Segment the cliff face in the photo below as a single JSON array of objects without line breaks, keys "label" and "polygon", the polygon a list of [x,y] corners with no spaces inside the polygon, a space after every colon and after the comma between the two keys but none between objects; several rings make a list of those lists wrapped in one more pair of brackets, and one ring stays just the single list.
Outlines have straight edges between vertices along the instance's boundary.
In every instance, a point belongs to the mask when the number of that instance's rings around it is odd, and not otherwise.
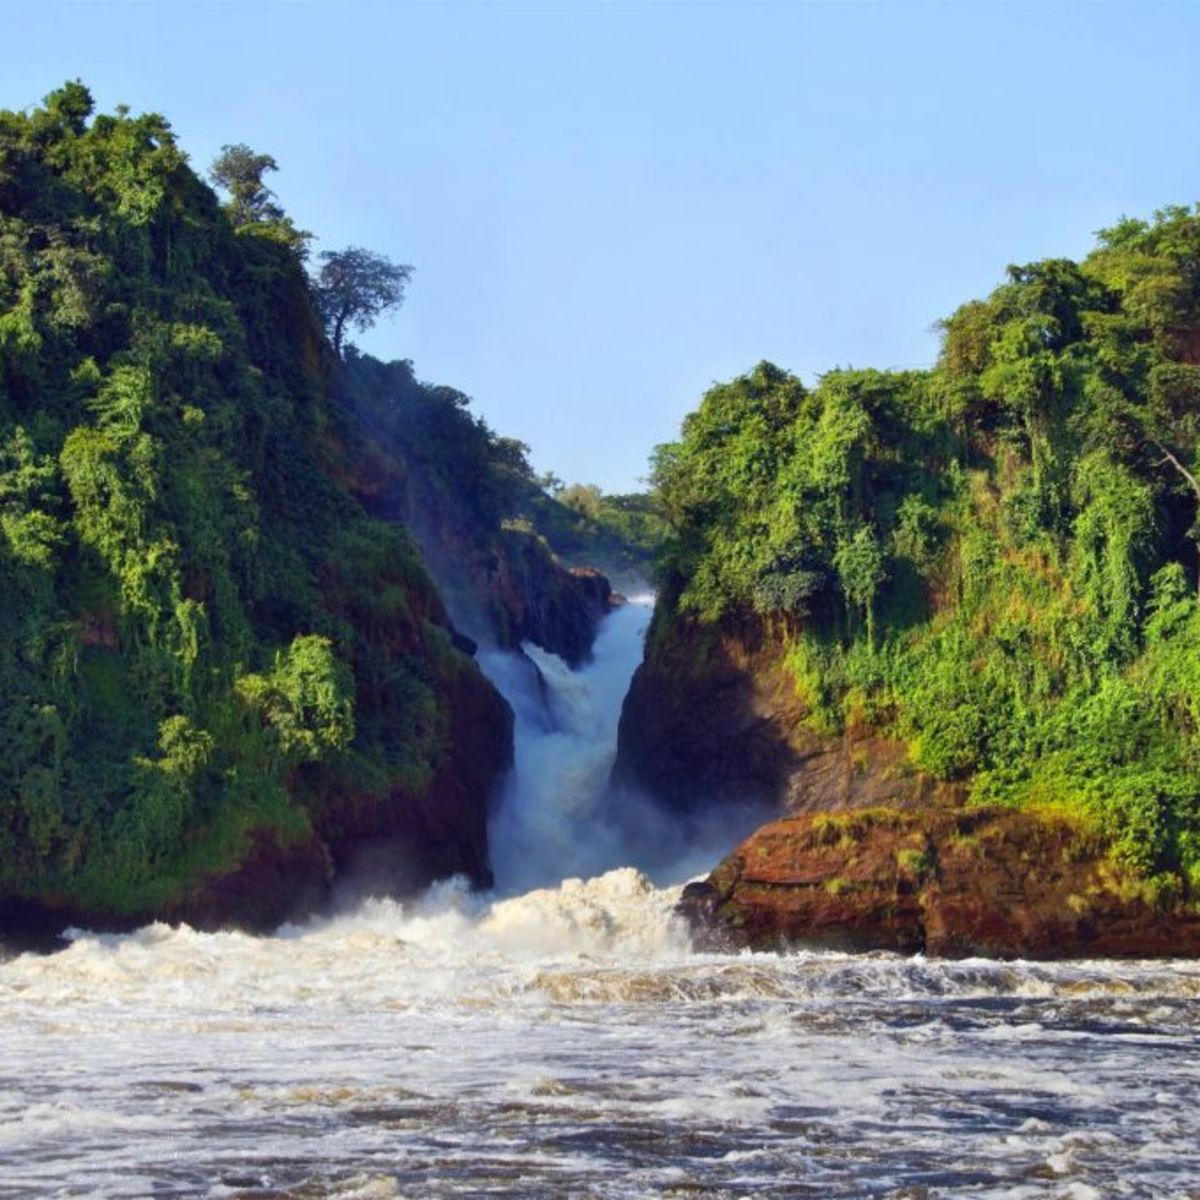
[{"label": "cliff face", "polygon": [[1090,956],[1193,956],[1200,953],[1200,913],[1181,903],[1179,891],[1149,883],[1114,862],[1094,837],[1055,814],[943,806],[918,812],[883,808],[791,817],[763,826],[720,864],[705,883],[689,885],[681,905],[701,943],[771,950],[794,942],[846,950],[884,950],[956,957],[976,955],[1041,959]]},{"label": "cliff face", "polygon": [[619,600],[604,574],[590,567],[568,567],[560,561],[544,540],[528,529],[509,527],[489,528],[461,494],[448,493],[428,466],[406,459],[401,449],[376,439],[354,458],[345,478],[353,493],[373,515],[404,524],[411,531],[438,586],[456,628],[476,642],[515,650],[526,640],[562,657],[573,668],[587,660],[601,619]]},{"label": "cliff face", "polygon": [[806,725],[807,713],[786,660],[787,627],[782,621],[773,626],[754,619],[706,626],[680,617],[667,603],[656,615],[643,664],[637,669],[622,711],[615,777],[620,783],[638,787],[674,809],[687,810],[706,806],[746,805],[778,811],[831,811],[884,804],[902,808],[955,799],[960,789],[933,781],[908,766],[904,744],[854,727],[836,736],[821,735]]},{"label": "cliff face", "polygon": [[619,601],[605,575],[592,567],[565,567],[535,533],[509,528],[503,531],[494,550],[484,558],[482,574],[475,572],[477,593],[485,597],[502,645],[513,649],[528,640],[561,656],[572,668],[588,660],[601,618]]},{"label": "cliff face", "polygon": [[[491,886],[486,827],[490,803],[513,760],[513,715],[509,706],[470,658],[444,641],[430,656],[439,673],[438,709],[427,733],[430,750],[427,768],[398,777],[386,791],[330,794],[316,824],[343,883],[359,891],[406,895],[453,875],[464,875],[476,886]],[[435,627],[440,641],[446,626]]]},{"label": "cliff face", "polygon": [[[625,709],[618,775],[676,807],[756,801],[790,814],[858,812],[877,806],[909,814],[944,865],[936,892],[899,887],[885,873],[807,894],[791,881],[792,860],[771,851],[728,895],[754,942],[852,932],[866,944],[954,946],[957,938],[1006,953],[1027,945],[1035,952],[1126,952],[1127,892],[1138,881],[1200,907],[1200,609],[1196,588],[1197,451],[1200,209],[1174,208],[1100,232],[1097,248],[1080,263],[1057,259],[1009,267],[1005,283],[947,318],[938,363],[922,371],[830,370],[813,387],[769,362],[710,390],[654,459],[655,498],[670,527],[658,558],[665,585],[643,665]],[[1098,880],[1075,878],[1044,894],[1022,883],[1002,893],[1042,934],[992,932],[994,914],[955,927],[947,904],[991,912],[979,878],[942,844],[947,813],[1004,810],[1014,873],[1057,879],[1056,841],[1040,836],[1047,807],[1092,833],[1094,865],[1121,864],[1120,904],[1098,899],[1090,924],[1071,916]],[[1146,952],[1164,952],[1173,944],[1142,923]],[[1179,948],[1187,946],[1187,907],[1178,909]]]},{"label": "cliff face", "polygon": [[741,844],[702,882],[686,887],[680,906],[700,947],[775,950],[791,945],[964,957],[1192,956],[1200,953],[1200,911],[1186,900],[1187,884],[1174,874],[1152,878],[1114,859],[1110,845],[1086,822],[1051,810],[990,808],[967,803],[967,785],[937,782],[912,767],[906,744],[853,725],[834,737],[815,733],[786,657],[792,630],[755,621],[703,625],[680,617],[667,606],[659,613],[622,714],[616,779],[637,786],[679,812],[754,802],[780,814]]}]

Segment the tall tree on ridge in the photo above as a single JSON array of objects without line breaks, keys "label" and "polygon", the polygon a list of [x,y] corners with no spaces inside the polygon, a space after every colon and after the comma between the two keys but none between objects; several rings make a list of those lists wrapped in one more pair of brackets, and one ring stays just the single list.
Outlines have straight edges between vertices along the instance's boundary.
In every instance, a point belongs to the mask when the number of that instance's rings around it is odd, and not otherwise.
[{"label": "tall tree on ridge", "polygon": [[362,331],[369,329],[383,313],[402,305],[405,287],[413,271],[411,266],[393,263],[385,257],[359,247],[349,247],[341,251],[328,251],[321,254],[322,265],[313,282],[317,306],[338,357],[342,356],[346,326]]},{"label": "tall tree on ridge", "polygon": [[256,153],[243,143],[223,145],[221,154],[213,161],[209,171],[209,179],[217,186],[228,192],[230,196],[228,207],[233,224],[240,226],[260,221],[278,221],[284,217],[283,209],[273,201],[274,192],[262,181],[266,172],[279,170],[276,161],[271,155]]}]

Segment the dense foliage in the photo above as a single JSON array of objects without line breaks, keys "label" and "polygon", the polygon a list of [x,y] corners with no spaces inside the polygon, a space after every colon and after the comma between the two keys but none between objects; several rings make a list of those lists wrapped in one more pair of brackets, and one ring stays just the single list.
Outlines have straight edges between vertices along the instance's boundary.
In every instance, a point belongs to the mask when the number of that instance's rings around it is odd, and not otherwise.
[{"label": "dense foliage", "polygon": [[653,493],[609,494],[592,484],[564,485],[552,476],[538,481],[545,489],[525,495],[523,510],[538,531],[567,559],[598,566],[620,578],[629,575],[633,584],[652,575],[654,559],[668,531],[657,498]]},{"label": "dense foliage", "polygon": [[493,550],[500,535],[526,535],[538,541],[546,555],[553,554],[572,564],[595,566],[607,571],[647,577],[665,529],[656,498],[648,494],[608,495],[593,485],[564,485],[554,476],[537,477],[528,461],[528,445],[497,433],[470,406],[470,398],[453,388],[418,381],[410,361],[381,362],[350,347],[346,352],[338,383],[341,408],[369,442],[359,453],[357,488],[379,512],[418,523],[433,512],[452,519],[480,554]]},{"label": "dense foliage", "polygon": [[1200,890],[1200,605],[1197,600],[1200,475],[1200,211],[1173,207],[1149,222],[1126,220],[1100,234],[1097,249],[1081,264],[1057,259],[1014,268],[990,298],[966,304],[945,322],[940,362],[929,372],[834,371],[812,388],[769,364],[710,392],[684,425],[682,439],[655,452],[655,490],[672,527],[661,561],[665,598],[658,629],[677,612],[703,622],[756,619],[781,631],[812,726],[831,731],[868,727],[906,738],[913,766],[939,779],[961,780],[975,799],[1063,807],[1104,833],[1117,856],[1151,874],[1181,871]]},{"label": "dense foliage", "polygon": [[261,182],[275,162],[242,146],[226,147],[213,176],[230,195],[225,205],[192,170],[159,116],[95,115],[85,87],[70,83],[30,114],[0,113],[0,782],[0,894],[63,895],[111,911],[141,911],[241,855],[252,838],[303,839],[334,796],[372,804],[400,789],[418,794],[447,748],[448,697],[472,662],[452,646],[438,599],[403,528],[368,517],[343,484],[356,435],[331,396],[336,361],[324,333],[304,264],[307,236],[292,225]]}]

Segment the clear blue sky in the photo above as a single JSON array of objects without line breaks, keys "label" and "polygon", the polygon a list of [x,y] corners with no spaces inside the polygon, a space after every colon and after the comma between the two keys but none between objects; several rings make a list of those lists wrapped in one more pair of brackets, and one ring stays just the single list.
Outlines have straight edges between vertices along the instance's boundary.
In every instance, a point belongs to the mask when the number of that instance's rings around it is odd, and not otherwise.
[{"label": "clear blue sky", "polygon": [[417,267],[406,306],[361,342],[376,355],[413,358],[420,377],[462,388],[495,429],[530,442],[535,467],[621,491],[643,475],[650,447],[670,437],[707,386],[769,358],[811,380],[834,365],[924,366],[937,352],[932,322],[998,283],[1007,262],[1086,253],[1094,230],[1118,218],[1200,198],[1200,4],[469,4],[8,2],[0,2],[0,108],[28,106],[70,76],[88,82],[100,106],[163,111],[201,169],[224,143],[242,141],[279,159],[275,188],[287,210],[328,249],[359,243]]}]

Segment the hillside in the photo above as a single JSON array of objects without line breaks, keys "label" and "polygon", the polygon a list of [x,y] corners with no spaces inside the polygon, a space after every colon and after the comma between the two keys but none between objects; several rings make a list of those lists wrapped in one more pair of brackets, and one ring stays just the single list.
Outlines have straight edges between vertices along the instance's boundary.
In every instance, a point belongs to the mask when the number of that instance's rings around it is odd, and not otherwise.
[{"label": "hillside", "polygon": [[555,513],[564,507],[545,494],[531,471],[524,444],[495,434],[484,420],[470,411],[469,398],[452,388],[420,382],[408,361],[384,363],[350,349],[336,377],[336,397],[348,443],[346,485],[370,515],[402,524],[413,534],[457,628],[478,642],[514,650],[527,640],[554,652],[576,667],[588,659],[600,619],[616,601],[607,578],[591,566],[566,567],[558,554],[607,548],[594,538],[558,536],[570,532],[563,524],[531,520],[529,514]]},{"label": "hillside", "polygon": [[832,370],[811,389],[770,363],[708,393],[676,442],[657,449],[655,491],[671,526],[661,565],[662,592],[645,659],[625,708],[618,773],[678,807],[755,802],[779,812],[879,807],[935,813],[967,803],[1066,820],[1169,905],[1200,893],[1200,605],[1197,601],[1200,476],[1200,211],[1177,208],[1101,231],[1096,249],[1083,263],[1053,260],[1009,268],[1006,281],[987,300],[968,302],[944,322],[941,358],[931,371]]},{"label": "hillside", "polygon": [[[512,713],[472,660],[472,644],[455,629],[405,524],[421,524],[397,481],[447,489],[444,507],[481,557],[505,538],[506,477],[531,478],[521,446],[493,434],[452,390],[416,384],[408,364],[379,364],[329,337],[306,265],[308,236],[295,228],[260,182],[265,157],[234,147],[260,174],[232,180],[227,203],[196,175],[161,116],[94,115],[87,89],[70,83],[29,114],[0,113],[0,689],[0,909],[8,920],[131,922],[153,916],[264,927],[313,902],[364,860],[384,887],[402,892],[457,871],[486,883],[488,798],[512,759]],[[609,596],[602,577],[565,571],[541,541],[531,554],[557,620],[515,630],[583,659]],[[426,413],[426,427],[406,444],[400,435],[415,405]],[[529,603],[523,575],[510,589],[512,603]]]}]

